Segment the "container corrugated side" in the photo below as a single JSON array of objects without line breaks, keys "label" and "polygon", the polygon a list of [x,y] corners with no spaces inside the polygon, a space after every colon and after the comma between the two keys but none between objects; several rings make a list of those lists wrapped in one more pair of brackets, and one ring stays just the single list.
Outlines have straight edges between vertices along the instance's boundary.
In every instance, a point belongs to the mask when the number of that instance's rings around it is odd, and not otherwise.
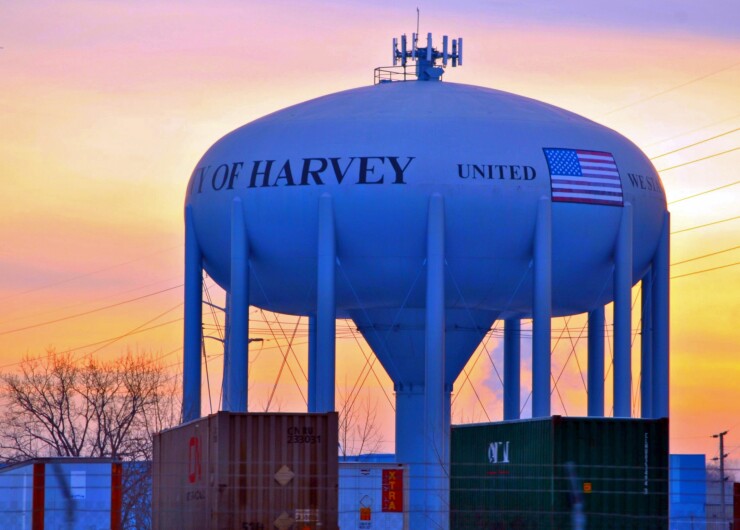
[{"label": "container corrugated side", "polygon": [[17,528],[28,529],[32,528],[33,502],[33,464],[25,466],[16,466],[11,469],[0,471],[0,488],[3,493],[0,497],[0,528]]},{"label": "container corrugated side", "polygon": [[578,418],[552,417],[554,437],[554,469],[556,490],[561,494],[555,505],[560,507],[556,527],[570,523],[570,504],[568,494],[570,486],[565,464],[573,462],[578,486],[581,492],[588,523],[591,528],[638,530],[663,529],[668,527],[668,419],[654,420],[611,418]]},{"label": "container corrugated side", "polygon": [[549,527],[554,502],[550,493],[552,486],[552,425],[550,421],[532,420],[499,423],[457,426],[452,429],[451,453],[451,486],[450,491],[451,527],[457,529],[502,528],[544,528]]},{"label": "container corrugated side", "polygon": [[452,431],[451,460],[451,529],[471,529],[485,527],[502,528],[557,529],[571,527],[572,491],[566,463],[573,462],[578,486],[582,494],[588,527],[604,529],[667,528],[668,420],[599,419],[593,418],[564,418],[556,416],[551,418],[454,427]]},{"label": "container corrugated side", "polygon": [[[217,502],[219,528],[242,528],[246,525],[272,524],[283,512],[303,523],[301,527],[314,528],[320,524],[325,528],[336,528],[338,485],[337,414],[218,414],[219,443],[210,445],[217,453],[212,455],[220,467],[217,476],[221,478],[220,485],[236,480],[232,488],[220,487]],[[295,476],[284,485],[279,484],[276,474],[282,469]],[[224,438],[228,438],[228,444],[224,445]],[[228,446],[228,454],[222,450]]]},{"label": "container corrugated side", "polygon": [[162,433],[155,438],[154,486],[155,528],[212,529],[272,529],[279,519],[295,521],[300,529],[337,528],[338,448],[337,414],[263,414],[222,412]]},{"label": "container corrugated side", "polygon": [[210,529],[210,510],[213,503],[214,488],[211,481],[216,478],[210,476],[209,465],[211,423],[215,421],[215,416],[209,416],[154,435],[152,473],[152,493],[153,525],[154,529],[180,528],[184,529],[197,528]]}]

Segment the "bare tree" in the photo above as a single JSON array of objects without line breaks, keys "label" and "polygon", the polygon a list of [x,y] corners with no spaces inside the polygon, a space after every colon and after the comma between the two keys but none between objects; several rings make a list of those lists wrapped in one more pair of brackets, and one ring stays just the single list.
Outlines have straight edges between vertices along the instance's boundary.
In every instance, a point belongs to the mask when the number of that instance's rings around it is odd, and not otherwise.
[{"label": "bare tree", "polygon": [[180,420],[177,380],[168,376],[162,364],[148,354],[131,352],[113,361],[86,360],[78,362],[72,353],[59,354],[52,350],[42,358],[25,357],[18,372],[0,375],[3,403],[0,418],[4,427],[0,433],[0,458],[10,462],[38,457],[68,456],[77,457],[107,457],[137,462],[124,466],[123,487],[123,519],[125,528],[146,528],[149,520],[147,494],[150,482],[153,434],[177,424]]},{"label": "bare tree", "polygon": [[377,401],[372,401],[367,397],[360,401],[356,395],[339,390],[339,447],[340,456],[345,456],[365,454],[373,454],[379,452],[383,442],[382,430],[378,422],[378,408]]},{"label": "bare tree", "polygon": [[175,381],[167,377],[163,367],[147,354],[129,353],[118,359],[108,362],[93,360],[78,363],[71,353],[57,354],[53,350],[39,358],[26,358],[22,361],[19,373],[0,374],[4,403],[0,418],[5,426],[0,435],[0,455],[8,461],[43,456],[82,456],[119,458],[125,460],[150,458],[153,433],[177,423],[179,411]]},{"label": "bare tree", "polygon": [[66,355],[49,352],[48,357],[41,359],[26,358],[21,362],[20,373],[2,375],[2,381],[5,404],[1,415],[4,428],[0,434],[0,448],[6,460],[19,460],[41,456],[80,456],[88,452],[90,430],[94,419],[94,410],[88,401],[80,398],[78,391],[81,381],[81,373],[74,363],[71,354]]},{"label": "bare tree", "polygon": [[94,447],[96,453],[124,459],[151,460],[152,438],[155,433],[176,424],[179,419],[179,407],[175,396],[176,386],[159,365],[146,355],[134,355],[129,353],[108,365],[90,361],[83,371],[83,389],[85,399],[89,401],[95,413],[96,435]]},{"label": "bare tree", "polygon": [[122,488],[123,496],[121,510],[122,528],[126,530],[143,530],[152,528],[151,498],[152,488],[152,461],[137,461],[125,464],[122,479]]}]

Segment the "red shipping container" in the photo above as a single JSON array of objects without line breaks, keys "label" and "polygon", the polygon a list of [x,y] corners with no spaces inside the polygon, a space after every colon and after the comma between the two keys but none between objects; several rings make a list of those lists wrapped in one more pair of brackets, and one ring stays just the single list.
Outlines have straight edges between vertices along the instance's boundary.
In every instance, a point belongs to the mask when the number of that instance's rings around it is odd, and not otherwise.
[{"label": "red shipping container", "polygon": [[338,422],[336,413],[321,414],[277,413],[240,413],[220,412],[163,432],[155,436],[153,470],[153,517],[155,530],[175,528],[179,530],[215,530],[322,529],[337,529],[338,477]]}]

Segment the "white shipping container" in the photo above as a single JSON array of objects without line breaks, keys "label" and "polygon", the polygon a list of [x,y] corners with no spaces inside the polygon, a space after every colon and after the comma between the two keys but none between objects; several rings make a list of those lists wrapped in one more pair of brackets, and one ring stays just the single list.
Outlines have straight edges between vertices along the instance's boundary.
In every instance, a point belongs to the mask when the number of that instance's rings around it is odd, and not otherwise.
[{"label": "white shipping container", "polygon": [[[408,530],[408,505],[407,466],[403,464],[368,462],[339,462],[339,530]],[[389,490],[386,479],[386,492],[384,497],[383,470],[386,474],[395,472],[394,477],[396,481],[401,480],[395,487],[403,492],[400,506],[395,507],[401,511],[387,511],[390,502],[396,500]]]},{"label": "white shipping container", "polygon": [[59,458],[40,458],[14,464],[0,469],[0,530],[121,530],[122,470],[120,461],[107,458]]}]

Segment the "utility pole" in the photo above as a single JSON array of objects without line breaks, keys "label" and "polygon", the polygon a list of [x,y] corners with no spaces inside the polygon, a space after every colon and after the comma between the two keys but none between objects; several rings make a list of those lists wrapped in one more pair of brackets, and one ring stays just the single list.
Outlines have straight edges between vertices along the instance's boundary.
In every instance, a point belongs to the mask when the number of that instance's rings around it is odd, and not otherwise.
[{"label": "utility pole", "polygon": [[728,455],[724,453],[724,437],[728,431],[722,432],[711,436],[714,438],[719,438],[719,458],[713,458],[714,461],[719,460],[720,480],[721,517],[724,526],[726,519],[725,489],[725,483],[726,479],[724,471],[724,460]]}]

